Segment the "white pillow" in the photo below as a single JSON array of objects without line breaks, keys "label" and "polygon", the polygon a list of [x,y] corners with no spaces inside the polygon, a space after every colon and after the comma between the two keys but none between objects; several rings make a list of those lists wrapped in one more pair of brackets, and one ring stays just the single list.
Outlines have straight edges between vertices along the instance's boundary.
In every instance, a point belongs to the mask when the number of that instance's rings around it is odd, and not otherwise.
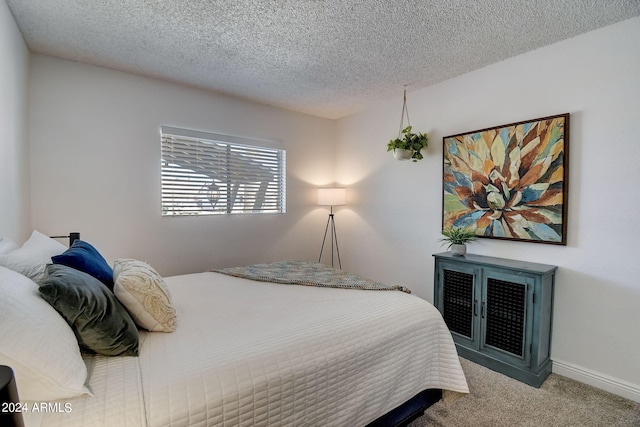
[{"label": "white pillow", "polygon": [[41,283],[46,265],[52,263],[51,257],[61,254],[68,249],[65,245],[35,230],[34,230],[28,240],[19,248],[7,253],[0,255],[0,265],[8,268],[24,275],[30,278],[37,283]]},{"label": "white pillow", "polygon": [[9,238],[3,237],[4,238],[0,238],[0,254],[3,254],[14,250],[18,247],[16,242]]},{"label": "white pillow", "polygon": [[15,374],[19,398],[25,401],[45,401],[62,399],[91,393],[86,387],[87,371],[86,366],[82,358],[76,337],[68,324],[39,294],[37,285],[29,278],[0,266],[0,364],[6,365],[12,368]]},{"label": "white pillow", "polygon": [[120,259],[115,261],[113,274],[114,284],[114,294],[122,304],[126,307],[134,321],[137,325],[150,331],[161,332],[171,332],[175,331],[176,314],[167,285],[159,274],[150,266],[144,262],[131,259]]}]

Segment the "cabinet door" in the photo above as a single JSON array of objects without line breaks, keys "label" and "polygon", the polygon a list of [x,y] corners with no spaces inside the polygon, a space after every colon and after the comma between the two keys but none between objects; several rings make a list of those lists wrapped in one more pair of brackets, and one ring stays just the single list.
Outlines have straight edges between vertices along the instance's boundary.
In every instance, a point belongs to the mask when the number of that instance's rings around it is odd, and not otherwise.
[{"label": "cabinet door", "polygon": [[480,345],[481,350],[499,359],[523,366],[530,366],[531,351],[530,346],[531,342],[533,313],[532,306],[534,286],[534,279],[530,277],[485,269],[483,280],[481,314],[482,334]]},{"label": "cabinet door", "polygon": [[477,321],[478,307],[478,301],[480,297],[479,274],[479,269],[472,266],[450,264],[443,261],[439,268],[441,286],[439,298],[441,303],[439,307],[445,321],[456,343],[462,344],[470,348],[478,349],[478,329],[479,325]]}]

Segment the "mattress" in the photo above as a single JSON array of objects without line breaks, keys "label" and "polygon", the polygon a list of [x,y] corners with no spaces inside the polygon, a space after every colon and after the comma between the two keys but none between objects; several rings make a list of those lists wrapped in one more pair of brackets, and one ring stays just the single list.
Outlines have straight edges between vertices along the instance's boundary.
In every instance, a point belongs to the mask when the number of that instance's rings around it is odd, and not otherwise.
[{"label": "mattress", "polygon": [[88,356],[89,384],[95,395],[68,400],[74,410],[68,413],[29,414],[27,425],[60,426],[122,425],[135,426],[364,426],[425,389],[436,388],[445,390],[445,398],[467,393],[468,389],[450,333],[437,310],[428,302],[403,292],[324,288],[261,282],[210,272],[164,278],[170,289],[177,314],[177,327],[174,333],[142,332],[139,358]]},{"label": "mattress", "polygon": [[29,411],[23,413],[25,427],[35,427],[39,426],[58,427],[76,426],[89,427],[117,426],[122,427],[140,427],[146,425],[145,411],[139,362],[137,357],[110,357],[92,354],[82,354],[87,366],[89,387],[94,396],[85,395],[77,398],[45,404],[45,402],[28,402]]}]

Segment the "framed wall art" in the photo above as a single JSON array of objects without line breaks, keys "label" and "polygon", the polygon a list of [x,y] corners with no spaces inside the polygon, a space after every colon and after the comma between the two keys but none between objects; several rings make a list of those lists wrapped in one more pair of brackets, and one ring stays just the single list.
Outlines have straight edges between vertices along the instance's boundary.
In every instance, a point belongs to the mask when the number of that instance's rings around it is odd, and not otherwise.
[{"label": "framed wall art", "polygon": [[472,229],[478,237],[566,245],[568,182],[569,113],[443,137],[443,228],[464,227]]}]

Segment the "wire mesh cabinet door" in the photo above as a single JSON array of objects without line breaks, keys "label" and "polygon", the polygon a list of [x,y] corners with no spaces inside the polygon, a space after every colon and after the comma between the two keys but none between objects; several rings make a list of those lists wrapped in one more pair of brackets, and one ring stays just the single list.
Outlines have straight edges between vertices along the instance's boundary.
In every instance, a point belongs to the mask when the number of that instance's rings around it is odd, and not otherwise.
[{"label": "wire mesh cabinet door", "polygon": [[437,273],[439,278],[436,282],[436,306],[440,311],[455,341],[473,348],[478,348],[479,342],[478,302],[481,296],[480,281],[480,270],[473,266],[463,266],[444,262],[439,265]]},{"label": "wire mesh cabinet door", "polygon": [[482,334],[479,347],[485,352],[499,359],[518,365],[529,366],[531,358],[531,343],[533,323],[533,310],[532,305],[534,289],[534,278],[512,273],[506,273],[488,268],[484,270],[482,283],[481,314],[481,328]]}]

